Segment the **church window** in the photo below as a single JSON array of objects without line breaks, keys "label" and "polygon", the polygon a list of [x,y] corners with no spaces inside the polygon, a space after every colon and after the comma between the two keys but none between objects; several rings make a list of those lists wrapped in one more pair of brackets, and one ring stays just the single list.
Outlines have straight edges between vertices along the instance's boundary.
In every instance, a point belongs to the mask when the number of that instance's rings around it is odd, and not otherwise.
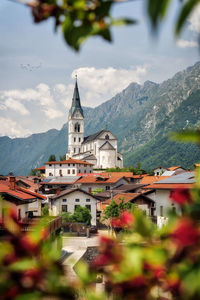
[{"label": "church window", "polygon": [[76,142],[76,138],[74,136],[74,142]]},{"label": "church window", "polygon": [[79,138],[79,142],[81,142],[81,138]]},{"label": "church window", "polygon": [[109,136],[108,133],[105,137],[106,140],[109,140]]},{"label": "church window", "polygon": [[74,129],[75,132],[80,132],[80,124],[78,123],[76,123]]},{"label": "church window", "polygon": [[81,149],[80,147],[79,150],[79,154],[81,150]]},{"label": "church window", "polygon": [[74,148],[74,153],[76,153],[76,148]]}]

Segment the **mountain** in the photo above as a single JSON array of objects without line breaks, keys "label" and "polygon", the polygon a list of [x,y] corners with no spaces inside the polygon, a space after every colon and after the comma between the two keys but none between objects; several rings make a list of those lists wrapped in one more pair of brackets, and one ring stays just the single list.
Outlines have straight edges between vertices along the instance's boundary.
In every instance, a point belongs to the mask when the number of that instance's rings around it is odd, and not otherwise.
[{"label": "mountain", "polygon": [[[102,129],[102,128],[111,130],[117,137],[119,142],[119,149],[124,155],[124,162],[125,166],[134,165],[138,162],[141,162],[143,168],[150,169],[159,165],[166,167],[172,165],[181,165],[186,168],[192,167],[194,163],[200,160],[200,152],[198,147],[194,145],[179,143],[169,140],[168,136],[170,132],[189,127],[200,126],[200,62],[199,62],[183,71],[178,73],[172,78],[158,84],[147,80],[142,86],[136,83],[131,83],[128,87],[111,99],[95,108],[84,108],[85,120],[85,135],[91,134]],[[8,137],[0,137],[0,173],[5,174],[11,171],[17,174],[27,174],[31,169],[41,165],[48,160],[49,155],[53,153],[59,158],[59,155],[63,155],[67,150],[67,123],[63,127],[60,131],[53,129],[44,133],[34,134],[27,138],[21,138],[11,139]]]}]

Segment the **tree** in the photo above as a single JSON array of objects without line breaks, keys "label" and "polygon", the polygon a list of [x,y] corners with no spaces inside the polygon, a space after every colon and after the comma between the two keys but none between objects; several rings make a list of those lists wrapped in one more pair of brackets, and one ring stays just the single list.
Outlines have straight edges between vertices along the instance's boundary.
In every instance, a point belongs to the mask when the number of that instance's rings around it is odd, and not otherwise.
[{"label": "tree", "polygon": [[[107,41],[111,42],[112,38],[110,29],[114,26],[135,24],[138,22],[134,19],[124,18],[114,18],[112,14],[113,8],[117,5],[122,5],[123,2],[129,2],[130,0],[125,1],[123,0],[63,0],[35,0],[31,1],[25,0],[10,0],[24,4],[30,8],[35,23],[40,23],[50,18],[54,18],[55,30],[59,27],[62,29],[64,38],[67,44],[75,50],[78,51],[83,42],[85,42],[89,37],[96,36],[100,36]],[[152,27],[155,31],[166,16],[167,13],[172,0],[146,0],[146,5],[147,14],[150,20]],[[191,13],[199,3],[199,0],[187,0],[185,1],[179,1],[179,9],[175,26],[175,31],[176,35],[179,35],[187,19]]]},{"label": "tree", "polygon": [[75,210],[74,214],[72,215],[72,219],[76,222],[82,223],[86,223],[87,225],[91,225],[90,224],[92,217],[90,211],[85,207],[78,206]]},{"label": "tree", "polygon": [[48,205],[45,205],[42,209],[42,216],[49,216],[49,209]]},{"label": "tree", "polygon": [[30,173],[29,174],[30,176],[34,176],[41,177],[41,175],[40,171],[35,169],[31,169]]},{"label": "tree", "polygon": [[59,161],[65,161],[66,159],[66,155],[64,154],[65,155],[60,155],[59,159],[61,160]]},{"label": "tree", "polygon": [[56,157],[55,154],[51,154],[49,157],[48,162],[55,161],[56,161]]},{"label": "tree", "polygon": [[124,203],[124,199],[122,198],[118,198],[122,201],[118,204],[112,199],[111,203],[106,208],[104,211],[103,216],[103,220],[108,220],[109,223],[112,218],[114,218],[119,217],[120,213],[125,210],[131,210],[132,206],[132,203],[130,202]]}]

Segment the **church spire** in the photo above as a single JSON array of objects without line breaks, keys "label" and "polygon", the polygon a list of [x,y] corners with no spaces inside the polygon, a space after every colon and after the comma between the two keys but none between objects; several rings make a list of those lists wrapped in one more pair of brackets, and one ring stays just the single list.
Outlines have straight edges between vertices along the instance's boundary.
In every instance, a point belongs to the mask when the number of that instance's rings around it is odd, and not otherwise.
[{"label": "church spire", "polygon": [[81,105],[79,93],[77,79],[77,75],[76,75],[74,91],[72,101],[72,105],[70,111],[71,116],[73,116],[74,112],[78,110],[82,115],[83,117],[83,111]]}]

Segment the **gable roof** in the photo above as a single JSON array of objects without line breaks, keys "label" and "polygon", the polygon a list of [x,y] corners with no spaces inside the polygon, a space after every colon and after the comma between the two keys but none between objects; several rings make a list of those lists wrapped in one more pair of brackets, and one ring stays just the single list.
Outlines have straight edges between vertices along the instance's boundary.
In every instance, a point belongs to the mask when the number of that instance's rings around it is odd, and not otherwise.
[{"label": "gable roof", "polygon": [[97,175],[93,173],[93,176],[83,176],[75,182],[77,183],[88,184],[95,184],[93,183],[102,184],[113,184],[118,182],[122,178],[126,180],[126,182],[128,182],[126,178],[123,176],[117,176],[105,177]]},{"label": "gable roof", "polygon": [[168,176],[164,177],[166,176],[146,176],[142,178],[140,182],[140,184],[146,185],[151,184],[158,181],[168,178]]},{"label": "gable roof", "polygon": [[84,138],[84,141],[81,143],[84,144],[88,142],[94,141],[95,140],[102,134],[108,132],[112,134],[113,135],[109,130],[104,130],[104,129],[100,131]]},{"label": "gable roof", "polygon": [[82,159],[87,160],[96,160],[98,159],[94,156],[96,155],[91,154],[91,155],[86,156]]},{"label": "gable roof", "polygon": [[115,150],[115,148],[107,141],[98,149],[101,150]]},{"label": "gable roof", "polygon": [[6,196],[10,196],[18,202],[22,204],[33,202],[37,200],[38,199],[46,199],[46,197],[42,195],[31,191],[24,188],[18,187],[16,185],[14,189],[11,189],[10,184],[8,180],[0,182],[0,195],[1,193],[4,197],[6,201],[7,200],[9,201]]},{"label": "gable roof", "polygon": [[173,167],[169,167],[168,170],[170,171],[174,171],[179,168],[184,169],[182,170],[186,170],[182,167],[180,166],[175,166]]},{"label": "gable roof", "polygon": [[76,159],[74,159],[70,158],[70,159],[62,161],[52,161],[44,163],[47,165],[50,164],[81,164],[90,165],[94,165],[90,163],[88,163],[88,162]]},{"label": "gable roof", "polygon": [[77,188],[69,188],[71,189],[66,189],[62,191],[61,191],[59,195],[55,195],[51,197],[50,198],[54,200],[58,199],[63,196],[73,193],[77,191],[81,192],[97,200],[99,200],[97,196],[96,198],[96,196],[89,193],[81,189]]},{"label": "gable roof", "polygon": [[151,199],[144,195],[140,193],[120,193],[116,195],[111,199],[111,198],[104,201],[103,203],[106,204],[111,204],[109,203],[113,200],[112,199],[118,204],[121,203],[122,199],[124,202],[125,203],[130,202],[134,200],[135,200],[140,197],[144,198],[149,202],[153,202],[155,201]]}]

